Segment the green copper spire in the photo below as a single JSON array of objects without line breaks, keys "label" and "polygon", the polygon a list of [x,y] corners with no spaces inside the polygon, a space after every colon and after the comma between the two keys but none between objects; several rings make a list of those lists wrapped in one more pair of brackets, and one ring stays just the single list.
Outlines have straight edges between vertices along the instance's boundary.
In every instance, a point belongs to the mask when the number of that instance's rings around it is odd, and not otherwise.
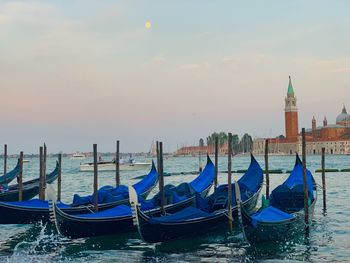
[{"label": "green copper spire", "polygon": [[294,95],[294,92],[291,80],[291,78],[289,75],[289,82],[287,95]]}]

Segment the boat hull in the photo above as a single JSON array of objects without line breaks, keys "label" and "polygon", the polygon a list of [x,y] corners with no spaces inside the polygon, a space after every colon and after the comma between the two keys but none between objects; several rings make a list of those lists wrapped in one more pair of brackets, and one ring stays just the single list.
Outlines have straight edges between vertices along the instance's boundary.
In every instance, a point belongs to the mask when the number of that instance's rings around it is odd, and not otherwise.
[{"label": "boat hull", "polygon": [[[46,205],[42,207],[37,207],[29,206],[7,203],[6,201],[18,201],[18,191],[16,198],[12,197],[7,198],[10,200],[1,200],[0,205],[0,224],[29,224],[41,221],[41,222],[45,223],[50,222],[49,209],[48,202],[46,202]],[[73,207],[73,206],[61,208],[64,213],[72,215],[90,213],[93,209],[93,205],[87,206],[81,206]],[[99,204],[98,207],[99,211],[101,211],[112,208],[116,206],[129,203],[129,199],[124,199],[119,201],[103,204]],[[141,194],[141,197],[146,198],[155,185],[154,185],[145,192]],[[28,200],[35,196],[37,192],[33,192],[31,195],[35,194],[35,195],[30,198],[22,200]],[[35,191],[40,191],[39,190],[38,187]]]},{"label": "boat hull", "polygon": [[[250,243],[259,243],[272,242],[276,243],[290,240],[304,233],[305,226],[304,219],[304,210],[300,211],[292,214],[296,217],[291,219],[278,222],[258,222],[253,226],[251,218],[244,212],[243,214],[243,218],[245,233],[247,238]],[[309,220],[311,221],[313,216],[315,203],[316,203],[316,197],[315,199],[309,208]]]},{"label": "boat hull", "polygon": [[[55,206],[55,211],[56,225],[60,234],[70,238],[78,238],[98,236],[105,235],[110,235],[119,234],[137,230],[133,223],[133,219],[132,214],[125,216],[114,217],[104,218],[83,218],[78,215],[73,215],[65,213],[63,208],[62,210],[56,207]],[[166,213],[174,213],[194,204],[196,198],[192,197],[187,200],[180,202],[176,204],[166,206],[164,209]],[[162,210],[160,208],[156,208],[145,212],[148,216],[159,216],[162,214]]]},{"label": "boat hull", "polygon": [[[141,236],[147,243],[155,243],[168,241],[178,239],[188,238],[209,233],[228,228],[228,218],[227,209],[218,210],[213,216],[206,218],[198,218],[198,219],[180,222],[152,224],[149,221],[150,216],[148,216],[137,208],[138,223],[139,225],[138,229]],[[246,211],[252,211],[255,209],[261,188],[252,197],[242,204]],[[238,216],[238,210],[236,205],[232,210],[233,220],[237,222]]]},{"label": "boat hull", "polygon": [[[39,179],[34,179],[23,183],[23,187],[22,198],[23,201],[29,200],[38,195],[39,191]],[[0,202],[5,202],[18,201],[19,197],[19,191],[18,184],[16,185],[10,185],[8,191],[1,193],[0,194]],[[47,183],[49,184],[53,182],[57,179],[58,175],[58,168],[56,164],[56,167],[53,172],[52,172],[46,176]]]}]

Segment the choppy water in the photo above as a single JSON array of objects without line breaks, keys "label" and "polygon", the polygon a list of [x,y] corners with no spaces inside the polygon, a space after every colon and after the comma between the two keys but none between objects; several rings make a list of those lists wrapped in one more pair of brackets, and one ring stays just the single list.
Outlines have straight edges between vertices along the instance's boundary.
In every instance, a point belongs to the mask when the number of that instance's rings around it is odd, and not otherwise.
[{"label": "choppy water", "polygon": [[[232,237],[224,233],[163,244],[151,245],[144,243],[139,237],[137,232],[122,235],[72,240],[58,236],[53,226],[33,225],[2,225],[0,229],[0,262],[123,262],[265,262],[294,261],[323,262],[350,262],[350,206],[349,202],[350,173],[327,173],[328,207],[327,217],[322,214],[322,196],[320,191],[309,241],[302,239],[277,246],[264,245],[249,247],[243,242],[240,236]],[[87,194],[92,193],[92,174],[79,172],[79,160],[71,160],[63,159],[63,174],[62,181],[63,201],[70,202],[74,193]],[[173,172],[193,171],[198,169],[198,158],[170,158],[164,160],[164,171]],[[326,168],[350,168],[350,156],[326,156]],[[294,157],[270,157],[270,169],[281,168],[285,170],[293,169]],[[34,159],[25,164],[25,180],[36,177],[38,173],[38,161]],[[146,173],[146,171],[122,172],[121,182],[127,185],[137,182],[132,178]],[[177,184],[183,181],[190,181],[197,175],[178,175],[165,178],[165,183]],[[100,172],[99,177],[99,186],[110,184],[114,184],[114,172]],[[249,164],[249,157],[234,157],[233,169],[246,169]],[[308,169],[314,170],[320,167],[320,156],[309,156],[308,161]],[[272,189],[286,178],[285,174],[271,175],[271,183]],[[220,165],[219,170],[227,170],[227,163],[226,158],[220,158]],[[47,171],[54,169],[55,159],[48,159]],[[223,183],[227,181],[225,174],[220,174],[219,182]],[[313,173],[317,183],[321,183],[320,174]],[[9,167],[15,166],[16,159],[9,159]],[[257,157],[258,161],[263,166],[263,157]],[[234,175],[235,179],[240,176]]]}]

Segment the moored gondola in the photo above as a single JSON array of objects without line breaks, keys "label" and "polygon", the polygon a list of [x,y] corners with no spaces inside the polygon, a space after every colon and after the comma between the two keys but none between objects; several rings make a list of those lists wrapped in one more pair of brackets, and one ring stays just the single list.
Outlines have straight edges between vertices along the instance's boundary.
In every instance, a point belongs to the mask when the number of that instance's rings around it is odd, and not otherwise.
[{"label": "moored gondola", "polygon": [[[243,206],[242,213],[245,233],[246,237],[250,243],[271,242],[278,242],[287,240],[291,240],[295,236],[304,233],[304,196],[303,169],[301,161],[297,154],[295,165],[290,175],[283,184],[280,185],[272,191],[269,200],[269,204],[252,215],[249,215]],[[315,181],[310,171],[307,169],[307,185],[309,197],[308,203],[309,207],[309,214],[311,219],[313,213],[315,204],[317,200],[317,194]]]},{"label": "moored gondola", "polygon": [[[33,200],[18,202],[0,202],[0,224],[28,224],[40,221],[45,222],[49,222],[49,202],[46,200],[33,199]],[[126,190],[126,186],[120,186],[115,188],[111,187],[102,187],[99,192],[99,202],[98,207],[100,211],[114,207],[119,205],[128,203],[128,191]],[[76,195],[72,204],[57,203],[58,207],[67,213],[72,214],[89,213],[93,207],[92,204],[93,198],[92,196],[80,197]],[[155,186],[158,181],[158,175],[153,162],[151,170],[148,175],[139,182],[134,185],[138,193],[145,198]],[[36,187],[29,187],[25,186],[24,189],[28,188],[38,192],[39,188],[38,183]],[[52,173],[47,176],[48,183],[53,181]]]},{"label": "moored gondola", "polygon": [[[38,195],[39,191],[39,179],[34,179],[23,183],[23,191],[22,200],[28,200]],[[18,200],[19,190],[19,186],[20,185],[16,184],[14,185],[10,185],[6,191],[0,193],[0,203],[3,202],[7,202],[16,201]],[[51,173],[46,175],[46,182],[49,184],[53,182],[57,179],[58,175],[58,165],[56,162],[56,166],[55,168]],[[7,215],[0,212],[0,217],[6,217]]]},{"label": "moored gondola", "polygon": [[[130,194],[135,220],[141,237],[147,242],[152,243],[162,242],[182,238],[191,238],[205,233],[209,233],[218,229],[226,229],[228,225],[228,212],[227,208],[228,200],[228,185],[221,185],[215,190],[213,194],[205,198],[198,197],[197,203],[197,207],[189,207],[170,215],[156,217],[148,215],[141,210],[135,194]],[[239,179],[238,183],[242,193],[243,206],[247,211],[251,211],[255,208],[259,194],[261,190],[263,182],[263,172],[260,166],[251,154],[251,163],[246,173]],[[232,202],[232,214],[237,219],[237,205],[233,195]],[[235,191],[233,183],[231,187],[233,193]],[[128,191],[135,192],[131,187]]]},{"label": "moored gondola", "polygon": [[[131,208],[125,205],[118,206],[101,212],[72,215],[66,213],[57,204],[54,208],[56,225],[59,232],[63,235],[71,238],[75,238],[95,236],[115,234],[137,230],[133,224]],[[183,183],[176,187],[169,185],[164,187],[165,191],[166,202],[164,208],[164,213],[173,213],[186,207],[194,205],[196,195],[205,196],[212,186],[215,174],[213,163],[208,156],[206,166],[199,176],[189,183]],[[138,197],[142,204],[142,208],[145,213],[149,215],[159,216],[163,212],[160,205],[159,193],[149,200],[144,200]]]},{"label": "moored gondola", "polygon": [[[20,170],[20,162],[19,159],[16,165],[13,170],[12,170],[1,176],[0,177],[0,185],[5,185],[9,183],[15,179],[19,174]],[[4,188],[3,186],[2,188]]]}]

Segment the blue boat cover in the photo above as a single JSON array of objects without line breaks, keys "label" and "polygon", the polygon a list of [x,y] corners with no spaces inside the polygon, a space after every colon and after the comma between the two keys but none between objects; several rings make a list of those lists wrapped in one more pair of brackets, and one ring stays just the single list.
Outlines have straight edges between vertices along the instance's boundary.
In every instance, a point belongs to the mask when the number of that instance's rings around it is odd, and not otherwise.
[{"label": "blue boat cover", "polygon": [[18,160],[16,167],[15,165],[14,169],[9,172],[5,173],[7,174],[5,175],[0,176],[0,184],[6,184],[10,183],[13,179],[15,179],[18,174],[19,174],[20,170],[20,165]]},{"label": "blue boat cover", "polygon": [[[249,167],[245,174],[237,181],[239,185],[241,194],[241,199],[243,202],[247,200],[255,194],[259,189],[263,181],[263,172],[260,166],[252,154],[251,156],[251,162]],[[226,183],[225,185],[221,185],[216,188],[213,194],[212,194],[206,198],[196,195],[196,205],[197,207],[206,211],[213,211],[227,207],[228,191],[228,186]],[[232,206],[236,206],[235,189],[234,184],[231,185],[232,193]]]},{"label": "blue boat cover", "polygon": [[190,183],[191,187],[198,193],[200,193],[202,192],[212,185],[215,175],[215,167],[208,155],[207,157],[207,163],[204,169],[199,175],[197,178],[196,178],[191,182]]},{"label": "blue boat cover", "polygon": [[133,185],[133,186],[136,191],[138,195],[142,194],[148,191],[150,187],[157,183],[158,178],[158,174],[154,163],[152,159],[152,166],[151,170],[147,176],[143,178],[143,180]]},{"label": "blue boat cover", "polygon": [[[176,187],[170,184],[164,187],[164,192],[166,204],[173,204],[187,199],[195,194],[192,184],[183,183]],[[120,205],[113,208],[105,210],[100,212],[84,214],[74,215],[74,217],[87,218],[95,218],[118,217],[131,215],[131,210],[129,206],[124,205]],[[124,193],[124,190],[119,190],[110,186],[104,186],[98,190],[98,196],[99,202],[108,200],[108,198],[117,198]],[[211,185],[214,177],[207,174],[212,171],[212,175],[215,171],[206,167],[214,166],[209,158],[208,159],[207,165],[203,172],[199,175],[205,182],[203,185],[198,179],[193,181],[198,188],[204,187],[204,190]],[[161,206],[160,193],[157,193],[151,200],[145,200],[141,197],[138,192],[138,202],[140,203],[142,211],[149,210]],[[152,171],[141,181],[144,185],[157,183],[158,175],[152,160]],[[81,202],[93,202],[92,196],[87,196],[85,197],[79,197]],[[139,191],[145,191],[141,189],[145,189],[142,184],[138,183],[133,187],[137,186]],[[117,192],[119,195],[114,196]]]},{"label": "blue boat cover", "polygon": [[[179,202],[183,201],[197,194],[201,194],[201,193],[212,185],[214,178],[214,166],[212,162],[207,155],[207,162],[206,166],[202,172],[192,182],[188,183],[182,183],[176,187],[170,184],[165,186],[164,188],[165,204],[175,204]],[[139,202],[143,211],[155,208],[161,206],[161,200],[160,193],[157,193],[152,199],[148,200],[144,200],[143,198],[139,197]]]},{"label": "blue boat cover", "polygon": [[[99,189],[97,194],[98,196],[98,204],[108,203],[116,201],[120,201],[128,198],[128,189],[125,185],[121,185],[117,187],[109,186],[104,186]],[[152,168],[148,175],[139,182],[133,185],[138,195],[145,193],[149,189],[157,182],[158,178],[158,174],[155,167],[153,160],[152,163]],[[84,196],[80,196],[76,193],[73,197],[73,201],[72,205],[75,206],[85,205],[94,203],[94,199],[93,195]]]},{"label": "blue boat cover", "polygon": [[[285,182],[274,189],[271,193],[269,200],[269,206],[284,212],[291,213],[298,211],[304,208],[304,193],[303,170],[302,163],[298,155],[296,155],[296,160],[294,168],[290,175]],[[309,201],[312,201],[314,197],[313,187],[314,180],[311,173],[308,169],[307,171],[307,180],[309,197]]]},{"label": "blue boat cover", "polygon": [[119,217],[131,215],[131,209],[129,206],[123,205],[119,205],[119,206],[99,212],[87,214],[82,214],[76,215],[76,217],[83,218],[102,218]]},{"label": "blue boat cover", "polygon": [[171,215],[159,217],[156,217],[150,218],[150,223],[152,224],[167,223],[171,223],[180,222],[193,219],[201,218],[210,216],[212,214],[203,211],[197,208],[192,207],[188,207],[184,209]]},{"label": "blue boat cover", "polygon": [[266,208],[253,214],[251,217],[253,226],[256,227],[258,222],[279,222],[287,220],[294,218],[294,216],[290,214],[284,212],[274,207],[270,206]]},{"label": "blue boat cover", "polygon": [[238,180],[238,183],[240,187],[241,191],[250,191],[251,193],[255,193],[260,187],[263,181],[263,171],[258,163],[252,154],[251,155],[251,162],[249,167],[245,174]]},{"label": "blue boat cover", "polygon": [[[195,193],[190,184],[186,183],[183,183],[176,187],[174,185],[170,184],[164,186],[164,197],[165,205],[170,204],[175,204],[179,202],[183,201],[193,196]],[[144,200],[142,197],[138,196],[138,201],[141,205],[141,209],[142,211],[152,209],[161,206],[161,199],[160,192],[158,192],[158,193],[148,200]]]},{"label": "blue boat cover", "polygon": [[[289,177],[287,179],[283,184],[289,188],[289,189],[293,189],[295,187],[299,185],[304,185],[303,178],[303,170],[302,163],[298,155],[296,155],[296,162],[294,168],[291,173]],[[313,180],[311,172],[307,169],[307,184],[309,195],[309,196],[312,200],[314,196],[313,193]]]}]

